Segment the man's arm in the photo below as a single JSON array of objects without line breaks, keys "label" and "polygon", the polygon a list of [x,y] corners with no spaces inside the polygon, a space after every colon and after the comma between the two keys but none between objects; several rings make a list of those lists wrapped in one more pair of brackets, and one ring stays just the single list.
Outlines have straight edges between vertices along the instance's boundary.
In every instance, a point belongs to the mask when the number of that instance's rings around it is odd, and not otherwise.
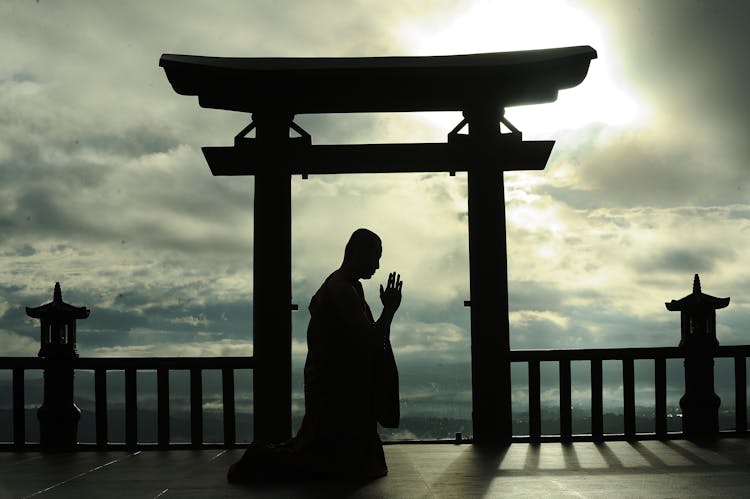
[{"label": "man's arm", "polygon": [[385,339],[389,338],[390,326],[401,301],[401,289],[403,284],[399,275],[395,273],[390,273],[385,289],[380,285],[380,297],[384,307],[374,325],[366,314],[360,297],[354,286],[342,280],[332,282],[335,299],[338,305],[339,312],[347,325],[355,330],[368,331],[374,327],[382,334]]}]

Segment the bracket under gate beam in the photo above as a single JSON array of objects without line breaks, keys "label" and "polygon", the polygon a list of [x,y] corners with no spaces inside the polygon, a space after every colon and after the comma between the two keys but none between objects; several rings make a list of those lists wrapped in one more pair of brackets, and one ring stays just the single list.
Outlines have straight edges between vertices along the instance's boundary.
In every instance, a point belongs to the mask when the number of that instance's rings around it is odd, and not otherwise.
[{"label": "bracket under gate beam", "polygon": [[293,130],[299,134],[302,139],[309,144],[311,144],[312,140],[311,139],[311,135],[305,130],[293,121],[289,125],[292,130]]},{"label": "bracket under gate beam", "polygon": [[454,136],[458,135],[458,132],[466,126],[468,122],[466,118],[463,118],[448,134],[449,141],[452,136]]},{"label": "bracket under gate beam", "polygon": [[247,134],[251,132],[256,126],[254,121],[251,121],[248,125],[241,130],[234,138],[234,142],[235,146],[239,144],[240,140],[246,138]]},{"label": "bracket under gate beam", "polygon": [[[467,122],[466,118],[463,118],[448,134],[448,141],[450,142],[452,137],[458,136],[458,132],[466,126]],[[449,173],[450,176],[453,177],[457,174],[455,170],[450,170]]]},{"label": "bracket under gate beam", "polygon": [[[294,138],[302,141],[308,145],[311,145],[312,140],[310,134],[295,122],[291,121],[289,124],[289,128],[294,131],[298,133],[300,137]],[[234,138],[235,146],[239,144],[241,140],[246,139],[249,133],[256,128],[255,121],[251,121],[248,125],[241,130]]]},{"label": "bracket under gate beam", "polygon": [[[311,135],[300,126],[291,120],[288,124],[289,129],[294,131],[299,134],[299,137],[289,137],[289,140],[295,141],[297,143],[301,142],[303,145],[310,146],[312,142]],[[235,147],[241,146],[242,142],[247,143],[248,141],[255,142],[259,139],[249,138],[246,136],[257,127],[254,120],[250,120],[252,121],[238,133],[234,138]],[[308,173],[300,173],[303,180],[308,179]]]},{"label": "bracket under gate beam", "polygon": [[511,133],[515,134],[519,136],[519,138],[522,138],[522,132],[515,127],[504,115],[500,118],[500,123],[504,124],[511,132]]},{"label": "bracket under gate beam", "polygon": [[[459,136],[459,132],[468,124],[468,120],[464,117],[448,134],[448,139],[449,141],[455,137]],[[506,126],[510,130],[511,134],[516,135],[520,138],[522,138],[522,132],[517,128],[516,128],[504,115],[500,117],[499,122]]]}]

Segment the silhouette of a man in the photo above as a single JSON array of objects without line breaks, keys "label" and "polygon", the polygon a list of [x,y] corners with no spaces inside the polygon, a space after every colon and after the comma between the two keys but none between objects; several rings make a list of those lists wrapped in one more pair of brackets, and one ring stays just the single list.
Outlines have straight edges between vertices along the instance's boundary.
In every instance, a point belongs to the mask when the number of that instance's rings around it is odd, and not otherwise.
[{"label": "silhouette of a man", "polygon": [[307,332],[308,352],[304,370],[305,413],[298,435],[282,444],[252,443],[241,459],[230,468],[228,476],[229,481],[251,481],[261,479],[300,479],[324,477],[371,478],[385,475],[387,470],[381,442],[377,430],[378,421],[385,427],[397,427],[399,423],[398,373],[390,343],[390,326],[401,301],[402,282],[398,274],[390,272],[385,288],[380,284],[380,296],[383,307],[380,317],[375,320],[367,303],[359,279],[370,279],[379,267],[382,245],[380,238],[368,229],[357,229],[348,240],[342,265],[327,278],[313,297],[309,307],[311,317]]}]

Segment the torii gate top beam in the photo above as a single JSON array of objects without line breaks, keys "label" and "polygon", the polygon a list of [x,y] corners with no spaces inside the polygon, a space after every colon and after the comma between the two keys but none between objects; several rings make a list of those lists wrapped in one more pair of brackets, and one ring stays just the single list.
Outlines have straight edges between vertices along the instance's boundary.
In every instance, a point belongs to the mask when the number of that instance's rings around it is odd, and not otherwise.
[{"label": "torii gate top beam", "polygon": [[285,111],[292,114],[368,112],[463,111],[479,107],[501,108],[555,101],[559,90],[576,86],[585,78],[591,60],[597,57],[596,51],[588,45],[540,50],[448,56],[340,58],[233,58],[162,54],[160,63],[175,91],[183,95],[197,95],[202,107],[254,113]]}]

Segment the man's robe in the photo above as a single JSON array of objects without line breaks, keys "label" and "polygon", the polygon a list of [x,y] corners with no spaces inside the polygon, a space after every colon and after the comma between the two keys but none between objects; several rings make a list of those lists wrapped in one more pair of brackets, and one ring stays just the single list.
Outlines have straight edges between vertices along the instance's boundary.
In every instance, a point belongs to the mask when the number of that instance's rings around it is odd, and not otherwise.
[{"label": "man's robe", "polygon": [[368,475],[381,475],[387,472],[382,446],[377,431],[377,421],[387,427],[397,427],[399,422],[398,375],[387,331],[375,323],[360,283],[347,281],[338,270],[328,277],[311,301],[310,307],[311,319],[307,331],[308,351],[304,374],[305,382],[305,415],[297,438],[302,447],[320,451],[342,466],[351,467],[353,472],[361,472]]},{"label": "man's robe", "polygon": [[330,275],[312,298],[309,308],[311,317],[307,332],[308,352],[304,370],[305,414],[299,431],[293,439],[278,445],[258,443],[251,444],[240,462],[230,468],[229,479],[302,479],[319,477],[370,478],[387,474],[387,468],[377,428],[378,421],[385,427],[398,427],[400,417],[399,406],[398,373],[389,339],[389,331],[374,321],[359,281],[347,281],[338,269]]}]

